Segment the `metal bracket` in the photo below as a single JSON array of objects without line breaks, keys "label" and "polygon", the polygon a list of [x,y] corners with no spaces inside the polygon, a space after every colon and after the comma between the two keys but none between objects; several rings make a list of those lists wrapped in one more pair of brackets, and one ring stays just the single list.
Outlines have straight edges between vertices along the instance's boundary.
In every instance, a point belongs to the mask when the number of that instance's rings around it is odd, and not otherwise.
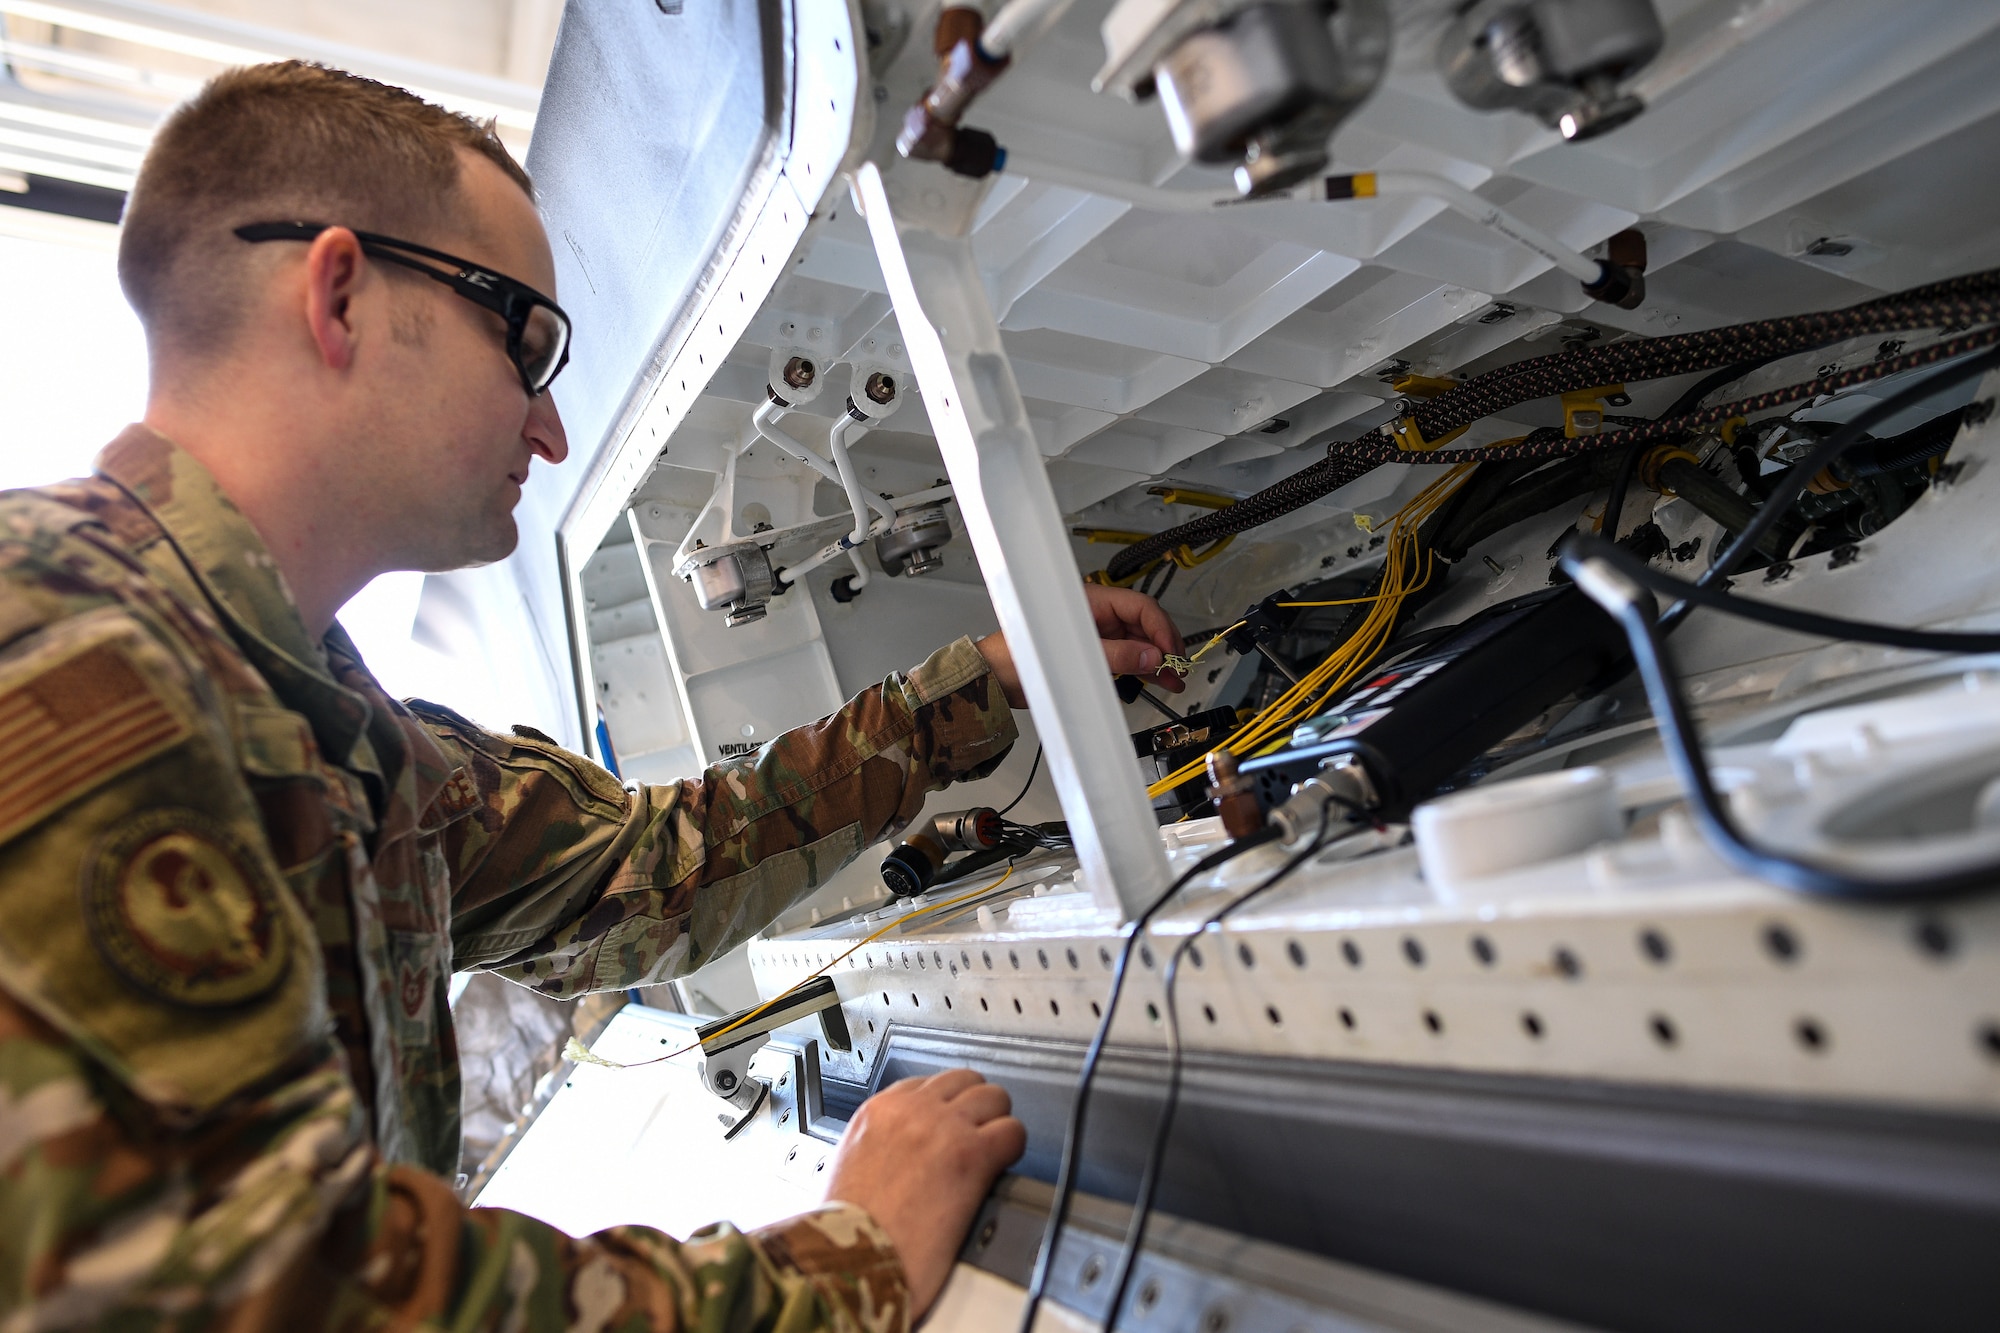
[{"label": "metal bracket", "polygon": [[772,1032],[816,1012],[826,1044],[835,1051],[846,1052],[853,1046],[833,980],[821,976],[766,1006],[758,1006],[705,1023],[695,1031],[701,1048],[700,1077],[707,1090],[737,1108],[737,1116],[723,1115],[725,1142],[749,1125],[770,1097],[770,1084],[749,1074],[755,1055],[766,1045]]},{"label": "metal bracket", "polygon": [[1085,877],[1098,904],[1130,920],[1166,888],[1169,874],[1156,819],[1147,803],[1087,606],[1064,524],[967,235],[973,195],[940,169],[900,163],[888,177],[872,162],[855,170],[854,185],[955,495],[1034,715]]}]

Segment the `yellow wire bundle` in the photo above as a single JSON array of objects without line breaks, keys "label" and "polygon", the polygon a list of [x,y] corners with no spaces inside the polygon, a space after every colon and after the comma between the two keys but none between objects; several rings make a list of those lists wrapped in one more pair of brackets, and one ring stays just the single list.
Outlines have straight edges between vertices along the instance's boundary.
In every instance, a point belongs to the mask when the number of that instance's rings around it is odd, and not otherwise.
[{"label": "yellow wire bundle", "polygon": [[[1377,595],[1353,600],[1371,606],[1360,626],[1323,661],[1225,743],[1227,749],[1242,758],[1285,736],[1294,722],[1323,710],[1378,656],[1393,631],[1402,601],[1428,583],[1435,560],[1423,560],[1417,541],[1419,528],[1465,480],[1475,463],[1455,465],[1445,476],[1425,489],[1395,514],[1386,545],[1382,589]],[[1206,754],[1148,786],[1148,798],[1156,798],[1204,772]],[[1286,606],[1335,605],[1343,603],[1280,603]]]}]

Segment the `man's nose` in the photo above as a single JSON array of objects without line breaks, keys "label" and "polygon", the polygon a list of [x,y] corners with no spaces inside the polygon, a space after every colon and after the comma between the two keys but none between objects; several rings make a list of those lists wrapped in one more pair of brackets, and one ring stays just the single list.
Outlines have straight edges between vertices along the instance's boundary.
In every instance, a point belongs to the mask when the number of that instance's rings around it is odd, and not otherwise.
[{"label": "man's nose", "polygon": [[525,432],[534,454],[555,465],[563,462],[569,452],[566,433],[552,394],[546,391],[532,400]]}]

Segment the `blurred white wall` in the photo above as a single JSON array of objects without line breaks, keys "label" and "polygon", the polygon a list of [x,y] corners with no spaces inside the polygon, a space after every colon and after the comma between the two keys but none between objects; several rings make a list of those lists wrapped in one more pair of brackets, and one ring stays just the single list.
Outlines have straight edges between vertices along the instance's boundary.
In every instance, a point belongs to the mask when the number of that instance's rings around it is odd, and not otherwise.
[{"label": "blurred white wall", "polygon": [[147,370],[141,330],[116,283],[113,252],[115,227],[0,206],[0,488],[39,485],[88,472],[96,451],[143,411]]}]

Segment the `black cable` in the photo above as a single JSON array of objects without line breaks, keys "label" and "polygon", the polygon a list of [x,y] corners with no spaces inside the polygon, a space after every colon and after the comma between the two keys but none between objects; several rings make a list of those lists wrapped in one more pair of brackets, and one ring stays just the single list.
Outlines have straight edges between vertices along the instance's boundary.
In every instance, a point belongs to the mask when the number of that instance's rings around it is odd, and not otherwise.
[{"label": "black cable", "polygon": [[996,813],[1003,818],[1021,803],[1031,789],[1038,772],[1044,751],[1039,744],[1027,779],[1018,795],[1005,807]]},{"label": "black cable", "polygon": [[1638,667],[1669,758],[1686,793],[1696,824],[1711,847],[1733,866],[1747,874],[1812,895],[1859,901],[1897,902],[1934,899],[1970,891],[1991,890],[2000,880],[2000,864],[1993,863],[1891,879],[1839,871],[1757,846],[1739,830],[1714,787],[1687,704],[1667,664],[1654,601],[1599,551],[1590,555],[1565,553],[1562,564],[1579,586],[1618,621],[1627,638]]},{"label": "black cable", "polygon": [[[1664,420],[1688,414],[1698,408],[1709,394],[1769,363],[1775,357],[1762,357],[1735,363],[1705,375],[1681,394],[1657,419]],[[1639,459],[1646,450],[1645,444],[1635,442],[1624,447],[1611,487],[1600,530],[1608,540],[1616,540],[1630,486],[1636,475]]]},{"label": "black cable", "polygon": [[2000,632],[1952,632],[1928,631],[1816,614],[1745,598],[1718,588],[1684,580],[1651,567],[1628,552],[1597,539],[1583,536],[1573,539],[1572,548],[1581,559],[1601,559],[1634,582],[1659,595],[1792,631],[1826,638],[1941,653],[2000,653]]},{"label": "black cable", "polygon": [[1146,702],[1169,719],[1173,723],[1178,723],[1182,720],[1181,716],[1165,703],[1145,689],[1143,685],[1139,685],[1136,690],[1137,698]]},{"label": "black cable", "polygon": [[1631,484],[1635,477],[1640,455],[1646,450],[1643,444],[1631,444],[1622,451],[1609,491],[1599,531],[1609,540],[1616,540],[1622,521],[1624,508]]},{"label": "black cable", "polygon": [[1068,850],[1073,844],[1065,823],[1059,822],[1040,825],[1026,825],[1003,820],[1001,826],[1003,838],[1012,843],[1048,850]]},{"label": "black cable", "polygon": [[[1922,400],[2000,366],[2000,347],[1990,347],[1945,366],[1859,413],[1814,447],[1779,483],[1751,521],[1719,555],[1697,582],[1706,587],[1727,578],[1790,509],[1817,475],[1850,449],[1861,443],[1871,428]],[[1660,616],[1660,628],[1667,631],[1686,613],[1685,602]]]},{"label": "black cable", "polygon": [[1050,1211],[1028,1286],[1019,1327],[1021,1333],[1032,1333],[1039,1304],[1044,1294],[1063,1226],[1075,1191],[1075,1175],[1086,1123],[1087,1106],[1092,1083],[1116,1013],[1131,955],[1150,921],[1188,884],[1231,859],[1280,836],[1275,826],[1267,826],[1205,855],[1178,878],[1132,922],[1117,958],[1103,1014],[1080,1068],[1076,1096],[1071,1107]]},{"label": "black cable", "polygon": [[[1330,802],[1322,808],[1319,827],[1313,838],[1274,872],[1220,908],[1178,944],[1168,959],[1163,975],[1167,1038],[1168,1074],[1166,1090],[1156,1122],[1116,1268],[1110,1303],[1106,1306],[1105,1328],[1114,1330],[1140,1255],[1178,1103],[1184,1059],[1175,993],[1181,960],[1193,949],[1197,941],[1229,915],[1266,892],[1323,849],[1327,842],[1334,804],[1346,802]],[[1350,821],[1356,816],[1350,806]]]}]

